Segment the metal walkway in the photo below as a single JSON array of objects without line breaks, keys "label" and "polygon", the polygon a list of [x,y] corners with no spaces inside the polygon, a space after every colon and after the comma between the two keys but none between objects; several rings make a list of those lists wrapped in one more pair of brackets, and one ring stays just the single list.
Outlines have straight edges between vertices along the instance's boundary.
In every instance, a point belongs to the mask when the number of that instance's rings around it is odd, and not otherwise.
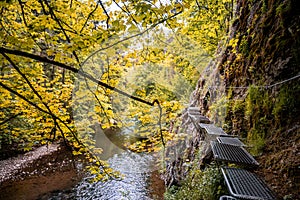
[{"label": "metal walkway", "polygon": [[[209,123],[201,122],[198,117],[205,117],[202,119],[209,119],[200,114],[200,110],[197,108],[191,108],[188,110],[188,114],[193,123],[196,128],[204,129],[206,131],[203,131],[206,136],[214,136],[210,139],[210,144],[214,159],[218,162],[218,161],[222,161],[222,162],[239,164],[245,167],[256,167],[260,164],[255,160],[251,154],[244,149],[246,145],[236,137],[229,135],[221,128],[216,126],[210,122]],[[225,195],[221,196],[218,200],[235,200],[239,199],[260,200],[275,200],[276,198],[274,194],[266,184],[266,183],[254,174],[244,169],[226,167],[221,169],[231,196]]]},{"label": "metal walkway", "polygon": [[218,142],[224,144],[228,144],[236,146],[247,146],[237,138],[233,137],[218,137],[216,138]]},{"label": "metal walkway", "polygon": [[254,174],[248,171],[243,169],[231,168],[221,168],[222,172],[224,176],[228,189],[231,195],[237,198],[241,199],[262,200],[274,200],[276,199],[274,194],[273,193],[265,183],[265,182],[258,177]]},{"label": "metal walkway", "polygon": [[188,110],[188,115],[193,122],[194,124],[203,123],[211,123],[211,121],[206,117],[202,115],[199,108],[197,107],[189,107]]},{"label": "metal walkway", "polygon": [[218,127],[217,127],[213,124],[209,124],[199,123],[200,127],[206,130],[207,133],[212,135],[223,136],[228,136],[228,134],[224,132],[222,128]]},{"label": "metal walkway", "polygon": [[243,147],[232,145],[220,143],[213,141],[211,141],[211,145],[213,153],[214,158],[218,161],[223,161],[228,162],[241,164],[253,166],[258,166],[259,164]]}]

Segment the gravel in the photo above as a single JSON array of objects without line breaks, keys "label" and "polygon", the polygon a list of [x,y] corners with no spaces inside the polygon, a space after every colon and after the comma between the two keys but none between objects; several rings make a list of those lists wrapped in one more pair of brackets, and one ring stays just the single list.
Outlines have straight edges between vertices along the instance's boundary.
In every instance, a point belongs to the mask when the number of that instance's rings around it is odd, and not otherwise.
[{"label": "gravel", "polygon": [[21,155],[4,160],[0,160],[0,183],[2,183],[8,180],[12,180],[16,179],[18,174],[22,172],[22,169],[26,168],[36,160],[40,159],[45,156],[50,155],[55,152],[58,151],[60,145],[58,144],[49,144],[51,145],[46,145],[39,147],[34,150]]}]

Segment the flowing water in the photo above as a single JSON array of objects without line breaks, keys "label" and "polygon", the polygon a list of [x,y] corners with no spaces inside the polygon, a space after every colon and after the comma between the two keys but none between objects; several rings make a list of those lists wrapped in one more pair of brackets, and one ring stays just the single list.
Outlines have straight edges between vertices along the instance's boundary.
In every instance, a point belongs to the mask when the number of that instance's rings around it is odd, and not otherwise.
[{"label": "flowing water", "polygon": [[138,200],[163,199],[164,185],[153,165],[154,161],[153,155],[145,154],[139,154],[127,151],[115,155],[108,160],[112,168],[121,172],[125,177],[121,180],[110,180],[106,182],[89,183],[86,178],[84,179],[74,187],[71,191],[54,193],[52,195],[49,199],[55,200],[60,199],[71,199],[88,200],[92,199],[107,200],[121,200],[119,199]]},{"label": "flowing water", "polygon": [[[0,184],[0,200],[13,200],[17,199],[28,200],[36,199],[41,200],[64,200],[66,199],[81,200],[95,199],[106,200],[122,199],[135,200],[163,199],[164,187],[164,183],[155,167],[155,160],[154,155],[142,153],[135,153],[127,150],[123,150],[117,146],[113,147],[112,143],[101,138],[98,140],[103,141],[109,145],[106,149],[108,153],[106,157],[112,169],[120,172],[124,177],[124,179],[118,180],[110,180],[106,182],[101,182],[91,183],[88,181],[90,177],[86,177],[82,179],[82,173],[78,173],[74,168],[73,164],[77,163],[77,169],[82,169],[82,164],[76,162],[72,162],[72,157],[69,151],[65,148],[61,148],[53,153],[49,153],[42,157],[33,161],[27,161],[31,164],[21,170],[18,176],[20,178],[15,180],[11,178]],[[8,171],[9,168],[5,167],[2,171]],[[31,153],[34,155],[39,153],[35,152]]]}]

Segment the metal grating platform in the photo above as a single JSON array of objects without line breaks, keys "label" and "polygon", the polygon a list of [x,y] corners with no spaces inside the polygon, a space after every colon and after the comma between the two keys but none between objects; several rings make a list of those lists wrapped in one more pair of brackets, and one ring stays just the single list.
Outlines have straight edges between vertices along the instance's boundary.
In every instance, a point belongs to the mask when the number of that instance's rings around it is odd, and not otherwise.
[{"label": "metal grating platform", "polygon": [[200,112],[200,108],[198,107],[188,107],[188,111],[193,111]]},{"label": "metal grating platform", "polygon": [[238,146],[244,146],[246,145],[237,138],[231,137],[218,137],[216,138],[218,142],[224,144],[228,144]]},{"label": "metal grating platform", "polygon": [[226,144],[219,143],[214,141],[211,141],[211,145],[213,153],[213,155],[216,160],[229,162],[242,164],[254,166],[258,166],[260,164],[242,147]]},{"label": "metal grating platform", "polygon": [[188,114],[191,115],[201,115],[201,113],[197,111],[188,111]]},{"label": "metal grating platform", "polygon": [[219,200],[238,200],[235,198],[230,196],[224,195],[220,197]]},{"label": "metal grating platform", "polygon": [[209,119],[207,117],[200,115],[193,115],[189,114],[189,116],[193,122],[194,123],[196,124],[201,123],[211,123]]},{"label": "metal grating platform", "polygon": [[188,113],[191,115],[201,115],[201,111],[200,108],[196,107],[189,107],[188,109]]},{"label": "metal grating platform", "polygon": [[241,199],[262,200],[274,200],[276,199],[274,194],[273,193],[265,183],[265,182],[258,177],[254,174],[246,170],[234,168],[222,168],[222,172],[226,182],[228,188],[231,195],[237,198]]},{"label": "metal grating platform", "polygon": [[223,136],[228,136],[223,130],[222,128],[218,127],[217,127],[213,124],[209,124],[199,123],[200,127],[205,129],[208,134]]}]

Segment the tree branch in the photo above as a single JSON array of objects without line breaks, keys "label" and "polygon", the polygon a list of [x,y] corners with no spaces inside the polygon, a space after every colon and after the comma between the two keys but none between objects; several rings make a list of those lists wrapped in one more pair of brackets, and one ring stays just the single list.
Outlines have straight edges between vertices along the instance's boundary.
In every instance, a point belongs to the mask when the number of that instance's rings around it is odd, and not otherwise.
[{"label": "tree branch", "polygon": [[[47,0],[44,0],[45,4],[48,8],[50,13],[59,26],[61,30],[65,36],[67,41],[70,43],[71,43],[71,41],[65,30],[62,25],[60,21],[55,14],[52,8],[49,4]],[[80,63],[79,57],[77,55],[75,51],[72,52],[77,62]]]},{"label": "tree branch", "polygon": [[29,80],[24,73],[22,73],[18,66],[4,53],[2,51],[1,53],[6,59],[13,67],[22,77],[26,82],[29,86],[30,88],[33,92],[40,100],[42,103],[46,108],[51,115],[52,119],[53,119],[55,124],[56,124],[56,120],[53,113],[50,108],[43,100],[43,99],[33,86]]},{"label": "tree branch", "polygon": [[1,122],[0,121],[0,126],[15,118],[18,116],[23,114],[23,112],[19,112],[21,113],[18,113],[12,116]]},{"label": "tree branch", "polygon": [[157,104],[159,108],[159,118],[158,122],[160,135],[161,141],[163,145],[164,149],[165,147],[165,143],[163,134],[161,122],[162,116],[162,108],[158,100],[156,100],[152,103],[157,103]]},{"label": "tree branch", "polygon": [[168,20],[173,18],[182,13],[182,11],[179,12],[167,18],[161,20],[154,24],[148,28],[141,32],[130,36],[116,42],[103,48],[97,50],[90,55],[82,62],[82,67],[85,63],[85,62],[93,56],[101,51],[108,49],[121,43],[136,37],[140,36],[149,31],[153,29],[160,24],[163,23]]},{"label": "tree branch", "polygon": [[50,113],[46,110],[43,109],[33,102],[32,102],[26,98],[26,97],[21,94],[17,92],[13,89],[1,82],[0,81],[0,86],[7,90],[8,91],[14,94],[25,101],[29,104],[34,107],[40,111],[50,115],[52,114]]},{"label": "tree branch", "polygon": [[20,0],[18,0],[18,2],[21,8],[22,16],[25,26],[28,27],[26,19],[25,20],[24,6],[23,4],[25,3]]},{"label": "tree branch", "polygon": [[[67,124],[53,113],[50,108],[43,100],[43,99],[33,86],[25,75],[25,74],[22,73],[18,67],[5,53],[1,52],[1,53],[10,63],[13,67],[23,78],[37,97],[39,98],[42,103],[46,108],[48,112],[47,112],[52,118],[54,120],[55,126],[59,126],[57,122],[57,120],[58,120],[64,124],[69,130],[73,135],[78,142],[80,142],[79,141],[75,135],[75,133],[71,130]],[[64,134],[62,131],[62,135],[65,140]]]},{"label": "tree branch", "polygon": [[98,0],[98,2],[103,10],[107,17],[106,24],[108,30],[109,27],[109,23],[110,17],[102,2],[101,0]]},{"label": "tree branch", "polygon": [[39,94],[35,89],[28,79],[25,74],[23,74],[17,65],[3,52],[1,52],[1,53],[11,65],[22,77],[26,82],[34,93],[42,102],[43,106],[44,104],[45,106],[49,112],[50,113],[52,113],[50,109],[46,103],[42,101],[43,100],[41,96]]},{"label": "tree branch", "polygon": [[130,13],[125,3],[123,2],[124,7],[125,5],[126,10],[123,9],[116,1],[117,0],[113,0],[114,3],[124,12],[131,18],[136,25],[138,25],[137,21],[136,21],[132,15]]},{"label": "tree branch", "polygon": [[93,8],[95,9],[91,11],[86,19],[86,20],[80,31],[80,34],[82,32],[86,25],[89,19],[97,9],[99,4],[97,3],[95,8]]},{"label": "tree branch", "polygon": [[152,103],[138,97],[132,96],[129,94],[121,90],[111,86],[105,83],[98,80],[91,75],[83,71],[59,62],[48,59],[48,58],[33,54],[17,50],[13,50],[2,47],[0,47],[0,52],[4,52],[5,53],[19,56],[33,59],[37,61],[46,63],[50,64],[55,65],[73,72],[74,73],[81,75],[81,76],[86,78],[97,84],[106,88],[114,91],[127,97],[139,102],[152,106],[154,105],[154,102]]},{"label": "tree branch", "polygon": [[[0,81],[0,86],[12,93],[14,94],[28,103],[39,110],[40,111],[50,115],[54,117],[55,119],[54,123],[58,128],[62,134],[62,136],[65,142],[67,141],[63,132],[63,131],[57,122],[57,120],[61,122],[69,129],[69,127],[58,117],[53,114],[49,113],[48,111],[43,109],[36,104],[27,99],[26,97],[20,94],[14,90],[7,86],[1,82]],[[103,169],[104,173],[113,178],[106,170],[106,168],[98,158],[99,157],[97,157],[90,153],[99,163],[100,167]],[[82,143],[79,140],[76,136],[72,130],[71,132],[74,138],[78,143],[79,144],[86,148],[86,149],[90,151],[88,147],[87,147]]]},{"label": "tree branch", "polygon": [[75,139],[78,143],[79,144],[83,145],[76,136],[75,134],[66,123],[54,114],[52,113],[50,113],[46,110],[45,110],[37,105],[37,104],[31,101],[24,96],[8,86],[1,82],[0,81],[0,86],[7,90],[8,91],[14,94],[25,101],[30,105],[34,107],[40,111],[54,117],[56,120],[60,121],[63,125],[67,127],[67,128],[71,133]]}]

